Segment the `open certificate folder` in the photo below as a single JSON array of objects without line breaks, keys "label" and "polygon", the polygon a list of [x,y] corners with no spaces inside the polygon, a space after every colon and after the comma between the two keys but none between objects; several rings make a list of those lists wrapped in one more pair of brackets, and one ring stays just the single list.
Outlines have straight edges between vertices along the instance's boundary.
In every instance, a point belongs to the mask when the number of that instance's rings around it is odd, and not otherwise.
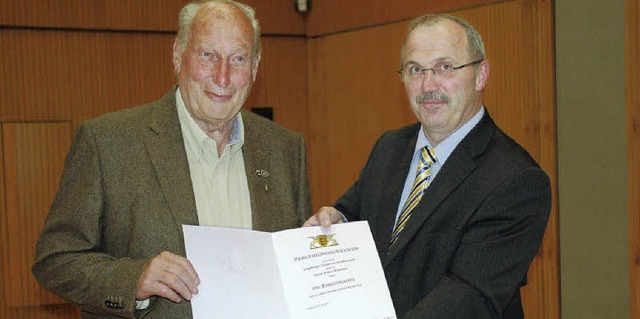
[{"label": "open certificate folder", "polygon": [[396,317],[378,254],[367,222],[352,222],[333,225],[329,231],[316,227],[307,227],[271,233],[247,230],[199,226],[183,226],[187,257],[196,269],[201,280],[198,294],[192,300],[193,317],[197,319],[206,318],[225,318],[322,319],[333,318],[392,319]]}]

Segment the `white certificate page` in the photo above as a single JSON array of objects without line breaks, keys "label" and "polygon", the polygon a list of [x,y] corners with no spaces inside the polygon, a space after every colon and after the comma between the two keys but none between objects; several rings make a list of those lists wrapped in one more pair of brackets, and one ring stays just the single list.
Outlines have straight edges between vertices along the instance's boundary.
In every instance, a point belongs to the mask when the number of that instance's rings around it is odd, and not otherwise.
[{"label": "white certificate page", "polygon": [[201,280],[198,294],[192,300],[193,318],[257,318],[292,319],[337,318],[392,319],[396,317],[380,261],[367,222],[352,222],[334,225],[330,228],[308,227],[269,233],[255,231],[201,226],[183,226],[187,256],[196,269]]}]

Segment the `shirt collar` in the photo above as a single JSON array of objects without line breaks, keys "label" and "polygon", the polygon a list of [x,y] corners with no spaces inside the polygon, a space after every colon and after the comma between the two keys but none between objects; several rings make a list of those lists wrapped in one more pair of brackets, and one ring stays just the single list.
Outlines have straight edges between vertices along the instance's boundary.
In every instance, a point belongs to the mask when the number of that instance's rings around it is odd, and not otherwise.
[{"label": "shirt collar", "polygon": [[433,147],[435,150],[437,161],[442,166],[457,146],[462,140],[481,120],[485,112],[484,106],[482,106],[480,110],[468,121],[457,130],[434,147],[431,144],[428,140],[424,132],[422,124],[418,133],[418,137],[414,151],[414,156],[419,150],[425,146]]},{"label": "shirt collar", "polygon": [[[217,145],[215,141],[208,136],[197,124],[187,109],[183,99],[179,88],[176,89],[176,102],[179,119],[186,146],[196,161],[199,161],[208,154],[218,159],[217,151],[210,154],[212,151],[217,149]],[[244,127],[241,113],[239,112],[236,116],[233,122],[230,140],[226,148],[229,149],[230,154],[235,154],[242,146],[244,142]]]}]

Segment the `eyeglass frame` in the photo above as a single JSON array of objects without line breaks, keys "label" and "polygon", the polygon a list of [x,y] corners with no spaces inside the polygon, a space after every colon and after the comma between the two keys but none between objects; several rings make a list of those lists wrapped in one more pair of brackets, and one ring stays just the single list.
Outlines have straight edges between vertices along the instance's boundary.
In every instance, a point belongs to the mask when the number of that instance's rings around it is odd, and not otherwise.
[{"label": "eyeglass frame", "polygon": [[[475,65],[484,61],[486,59],[481,59],[476,61],[464,64],[454,67],[452,67],[452,71],[456,71],[463,68],[470,66]],[[435,67],[427,68],[420,67],[420,77],[424,78],[426,72],[424,71],[431,70],[434,76],[439,76],[436,72]],[[404,74],[403,70],[407,67],[405,65],[405,68],[403,68],[397,71],[401,79],[401,80],[405,81]],[[413,80],[420,78],[418,77]]]}]

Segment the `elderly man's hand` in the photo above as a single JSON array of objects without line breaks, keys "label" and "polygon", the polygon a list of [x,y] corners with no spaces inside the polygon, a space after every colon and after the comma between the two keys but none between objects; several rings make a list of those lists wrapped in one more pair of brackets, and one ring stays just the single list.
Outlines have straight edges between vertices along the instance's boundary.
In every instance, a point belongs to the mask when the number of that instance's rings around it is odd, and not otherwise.
[{"label": "elderly man's hand", "polygon": [[185,258],[165,251],[156,256],[147,263],[137,284],[136,300],[145,300],[152,296],[157,296],[165,298],[177,303],[184,299],[191,300],[192,296],[198,293],[197,287],[201,282],[192,264]]},{"label": "elderly man's hand", "polygon": [[343,222],[341,213],[333,207],[325,207],[327,206],[321,208],[311,217],[303,224],[303,227],[313,226],[317,226],[328,227],[334,224],[342,223]]}]

